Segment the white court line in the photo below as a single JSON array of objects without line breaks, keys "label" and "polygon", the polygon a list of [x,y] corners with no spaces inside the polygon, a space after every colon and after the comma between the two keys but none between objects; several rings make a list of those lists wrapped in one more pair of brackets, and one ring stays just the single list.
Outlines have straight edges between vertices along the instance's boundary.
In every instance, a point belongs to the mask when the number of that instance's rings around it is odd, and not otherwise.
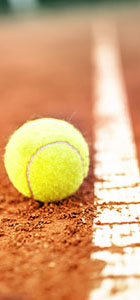
[{"label": "white court line", "polygon": [[92,56],[93,69],[94,73],[93,84],[93,96],[96,101],[93,112],[95,123],[94,133],[95,139],[95,173],[97,180],[94,185],[95,199],[95,204],[97,208],[97,213],[94,222],[93,242],[96,250],[92,255],[92,259],[104,262],[104,267],[93,279],[98,282],[98,287],[91,292],[89,300],[126,300],[134,298],[136,300],[140,299],[140,197],[140,187],[139,183],[140,177],[135,145],[133,135],[122,73],[121,66],[119,49],[115,27],[113,23],[109,22],[107,23],[101,23],[94,27],[94,42]]}]

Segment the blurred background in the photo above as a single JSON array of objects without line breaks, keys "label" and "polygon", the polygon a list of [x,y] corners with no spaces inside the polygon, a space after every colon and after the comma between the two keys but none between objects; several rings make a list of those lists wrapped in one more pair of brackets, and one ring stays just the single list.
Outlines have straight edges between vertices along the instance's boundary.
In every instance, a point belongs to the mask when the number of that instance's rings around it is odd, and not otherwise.
[{"label": "blurred background", "polygon": [[0,0],[0,12],[2,13],[6,13],[20,11],[32,11],[38,9],[50,9],[54,8],[56,9],[64,7],[71,7],[79,5],[85,6],[90,5],[112,4],[118,4],[128,3],[126,4],[132,3],[130,4],[139,3],[140,1],[138,0]]}]

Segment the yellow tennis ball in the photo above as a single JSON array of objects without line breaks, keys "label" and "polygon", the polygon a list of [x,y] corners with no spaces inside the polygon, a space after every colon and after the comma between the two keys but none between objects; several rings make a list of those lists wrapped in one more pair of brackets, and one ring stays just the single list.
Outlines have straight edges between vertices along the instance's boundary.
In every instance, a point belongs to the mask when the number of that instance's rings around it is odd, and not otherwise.
[{"label": "yellow tennis ball", "polygon": [[16,189],[24,195],[43,202],[59,201],[74,193],[80,186],[87,175],[89,166],[89,151],[87,143],[82,135],[74,126],[67,122],[62,120],[50,118],[43,118],[35,120],[26,123],[13,133],[6,147],[4,158],[5,166],[9,177]]}]

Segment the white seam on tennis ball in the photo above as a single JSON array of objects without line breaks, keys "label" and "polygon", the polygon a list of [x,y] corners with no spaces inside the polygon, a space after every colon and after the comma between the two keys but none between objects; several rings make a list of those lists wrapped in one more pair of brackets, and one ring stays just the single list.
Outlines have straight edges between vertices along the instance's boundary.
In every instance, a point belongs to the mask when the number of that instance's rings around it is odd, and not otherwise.
[{"label": "white seam on tennis ball", "polygon": [[[29,162],[27,166],[26,172],[26,176],[29,190],[31,194],[31,197],[33,197],[33,192],[31,186],[31,184],[29,179],[29,175],[30,167],[32,163],[34,158],[39,152],[48,147],[56,144],[65,144],[72,148],[79,156],[82,164],[83,170],[85,170],[84,161],[79,151],[79,150],[69,143],[64,141],[59,141],[55,142],[49,143],[45,145],[44,145],[37,150],[31,157]],[[84,175],[85,177],[85,174]]]}]

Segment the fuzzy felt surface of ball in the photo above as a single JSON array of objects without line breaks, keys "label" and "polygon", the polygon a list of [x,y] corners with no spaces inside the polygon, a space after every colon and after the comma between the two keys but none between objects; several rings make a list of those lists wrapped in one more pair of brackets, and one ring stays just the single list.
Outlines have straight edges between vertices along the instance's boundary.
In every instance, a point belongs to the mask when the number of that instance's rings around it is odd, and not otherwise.
[{"label": "fuzzy felt surface of ball", "polygon": [[89,151],[87,143],[81,133],[71,124],[63,120],[50,118],[43,118],[27,122],[14,132],[7,143],[4,158],[5,167],[9,177],[14,186],[19,192],[28,197],[31,197],[42,202],[46,202],[59,201],[71,195],[78,190],[84,179],[87,176],[89,167]]}]

